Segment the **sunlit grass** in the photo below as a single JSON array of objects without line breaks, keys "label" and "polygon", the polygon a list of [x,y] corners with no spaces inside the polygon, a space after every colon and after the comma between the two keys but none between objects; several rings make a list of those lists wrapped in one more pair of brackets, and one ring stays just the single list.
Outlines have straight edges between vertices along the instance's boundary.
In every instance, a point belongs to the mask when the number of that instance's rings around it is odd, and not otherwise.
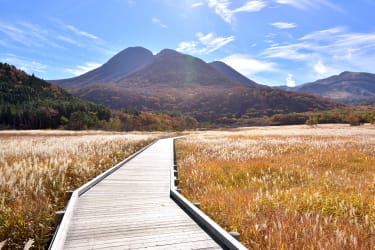
[{"label": "sunlit grass", "polygon": [[13,132],[0,132],[0,242],[5,244],[4,249],[21,249],[34,240],[34,246],[43,250],[48,244],[54,229],[54,215],[55,211],[63,209],[65,205],[65,191],[73,190],[85,183],[88,179],[96,176],[136,151],[162,135],[157,133],[109,133],[101,132],[27,131]]},{"label": "sunlit grass", "polygon": [[329,125],[318,128],[311,128],[303,126],[256,128],[246,130],[201,132],[177,141],[177,158],[180,174],[180,186],[184,195],[193,201],[199,201],[203,210],[228,231],[240,231],[242,243],[251,249],[372,249],[375,245],[375,126],[356,127],[336,126]]}]

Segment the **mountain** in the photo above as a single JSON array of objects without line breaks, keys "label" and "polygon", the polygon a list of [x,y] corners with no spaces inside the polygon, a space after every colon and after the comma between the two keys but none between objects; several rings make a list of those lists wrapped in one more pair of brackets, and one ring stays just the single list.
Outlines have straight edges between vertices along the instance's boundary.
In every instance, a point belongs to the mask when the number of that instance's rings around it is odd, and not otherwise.
[{"label": "mountain", "polygon": [[173,50],[165,49],[155,55],[152,61],[135,72],[123,78],[116,81],[121,85],[134,83],[138,85],[159,84],[174,86],[186,86],[189,84],[198,84],[208,86],[216,85],[223,86],[232,86],[240,84],[234,81],[217,71],[207,63],[200,59],[189,55],[185,55]]},{"label": "mountain", "polygon": [[113,57],[107,62],[100,67],[82,75],[81,76],[68,79],[53,81],[49,82],[57,84],[60,86],[68,89],[81,88],[88,85],[94,84],[103,84],[114,81],[118,79],[126,76],[149,62],[153,60],[153,55],[151,51],[141,47],[129,47],[119,53]]},{"label": "mountain", "polygon": [[358,72],[351,72],[345,71],[338,75],[333,76],[313,82],[304,84],[293,88],[287,88],[289,90],[313,94],[319,96],[330,98],[336,101],[346,104],[375,104],[375,74]]},{"label": "mountain", "polygon": [[[249,86],[248,84],[244,85],[245,80],[238,81],[240,77],[231,70],[216,70],[217,62],[213,66],[198,58],[180,53],[173,50],[165,49],[154,56],[151,60],[130,73],[109,82],[99,83],[94,81],[88,84],[81,84],[79,78],[84,79],[85,75],[68,80],[56,81],[56,83],[68,88],[71,92],[88,100],[117,109],[134,109],[146,111],[150,111],[180,113],[192,116],[201,122],[224,123],[232,123],[239,119],[246,119],[250,117],[260,117],[277,113],[299,112],[317,110],[324,110],[340,106],[334,102],[307,94],[303,94],[273,89],[259,85]],[[96,70],[101,71],[104,65]],[[128,62],[128,57],[122,59]]]},{"label": "mountain", "polygon": [[209,64],[209,65],[216,69],[216,70],[224,75],[233,81],[236,82],[240,83],[246,86],[258,86],[259,84],[249,79],[236,71],[232,68],[226,64],[220,61],[215,61],[210,63]]},{"label": "mountain", "polygon": [[83,126],[90,127],[90,124],[104,120],[108,120],[110,116],[110,111],[103,106],[88,102],[81,99],[70,94],[61,88],[36,77],[33,75],[31,76],[9,64],[0,63],[0,128],[27,129],[54,128],[64,125],[68,125],[73,129],[73,123],[78,122]]}]

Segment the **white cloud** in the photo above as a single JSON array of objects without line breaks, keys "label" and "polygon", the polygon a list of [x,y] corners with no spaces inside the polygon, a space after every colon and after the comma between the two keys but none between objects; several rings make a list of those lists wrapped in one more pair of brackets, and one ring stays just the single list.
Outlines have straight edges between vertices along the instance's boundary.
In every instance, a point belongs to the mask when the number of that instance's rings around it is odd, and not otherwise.
[{"label": "white cloud", "polygon": [[344,27],[335,27],[333,28],[312,32],[300,38],[299,40],[306,41],[306,40],[327,41],[333,39],[335,39],[335,35],[338,34],[343,33],[346,31]]},{"label": "white cloud", "polygon": [[205,4],[202,2],[197,2],[195,3],[194,3],[190,6],[193,8],[199,7]]},{"label": "white cloud", "polygon": [[151,21],[155,24],[161,27],[166,29],[167,27],[168,29],[168,26],[164,24],[161,20],[155,17],[153,17]]},{"label": "white cloud", "polygon": [[266,7],[266,3],[263,1],[259,1],[259,0],[257,1],[249,1],[247,2],[242,6],[238,8],[233,10],[233,13],[244,12],[257,12],[261,10],[265,7]]},{"label": "white cloud", "polygon": [[294,87],[296,86],[295,81],[293,78],[293,74],[289,73],[288,72],[286,79],[285,78],[286,84],[288,87]]},{"label": "white cloud", "polygon": [[29,47],[41,47],[45,46],[60,47],[55,42],[54,44],[53,39],[50,35],[49,32],[41,27],[31,23],[25,22],[21,22],[16,24],[12,24],[0,22],[0,33],[4,33],[12,42],[16,42]]},{"label": "white cloud", "polygon": [[315,9],[319,8],[321,6],[328,7],[335,10],[340,12],[344,12],[342,8],[328,0],[282,0],[275,0],[276,3],[288,5],[292,6],[299,9],[305,10],[312,9],[312,8]]},{"label": "white cloud", "polygon": [[45,73],[47,68],[47,65],[41,63],[29,58],[26,58],[20,57],[12,54],[8,54],[4,56],[6,57],[1,58],[1,61],[6,62],[12,65],[14,65],[18,68],[30,74],[35,73]]},{"label": "white cloud", "polygon": [[314,5],[313,1],[307,0],[276,0],[275,2],[279,3],[280,4],[290,5],[296,8],[302,9],[306,9],[314,6]]},{"label": "white cloud", "polygon": [[314,67],[315,72],[316,72],[321,75],[325,75],[323,74],[327,73],[327,69],[325,65],[320,61],[322,60],[320,60],[314,65],[313,69]]},{"label": "white cloud", "polygon": [[179,47],[176,50],[180,52],[183,52],[188,53],[196,50],[196,46],[197,46],[196,42],[192,41],[185,41],[187,42],[183,42],[179,43]]},{"label": "white cloud", "polygon": [[342,27],[334,27],[334,28],[315,31],[307,34],[298,39],[293,43],[285,45],[277,45],[271,46],[263,51],[260,55],[266,58],[274,58],[296,62],[303,67],[303,65],[307,68],[311,69],[309,74],[315,73],[314,77],[327,77],[345,70],[358,71],[367,71],[372,72],[375,67],[375,36],[375,32],[369,33],[353,33]]},{"label": "white cloud", "polygon": [[62,35],[58,35],[56,38],[61,41],[71,44],[81,47],[82,45],[81,43],[69,37]]},{"label": "white cloud", "polygon": [[289,29],[297,27],[295,26],[297,25],[293,23],[281,22],[273,22],[275,23],[271,23],[271,25],[277,28],[282,29]]},{"label": "white cloud", "polygon": [[98,38],[98,37],[88,32],[84,31],[81,30],[72,25],[64,25],[65,28],[69,30],[75,34],[79,36],[85,37],[93,40],[97,40]]},{"label": "white cloud", "polygon": [[233,18],[235,13],[244,12],[255,12],[259,11],[268,5],[262,0],[254,0],[246,2],[244,5],[238,8],[234,9],[230,9],[229,7],[231,3],[231,1],[227,0],[206,0],[208,1],[208,5],[209,7],[214,9],[216,14],[218,14],[224,21],[228,23],[232,23],[233,22]]},{"label": "white cloud", "polygon": [[209,33],[205,35],[199,32],[195,36],[199,39],[196,41],[186,41],[180,42],[178,47],[176,50],[183,53],[200,54],[208,54],[221,48],[222,47],[235,40],[235,36],[223,37],[216,37],[214,33]]},{"label": "white cloud", "polygon": [[304,49],[308,49],[309,45],[302,43],[296,43],[298,44],[280,45],[274,45],[270,47],[263,51],[261,55],[266,57],[269,58],[278,58],[292,60],[305,60],[308,55],[300,51],[304,51]]},{"label": "white cloud", "polygon": [[271,58],[279,58],[293,60],[307,60],[326,57],[333,59],[343,59],[345,58],[350,59],[356,56],[366,55],[370,58],[375,55],[375,33],[353,33],[347,32],[343,27],[337,27],[335,28],[312,32],[298,39],[298,42],[285,45],[272,46],[263,51],[262,55]]},{"label": "white cloud", "polygon": [[72,69],[65,69],[65,71],[75,76],[77,76],[81,75],[85,73],[101,66],[102,65],[97,63],[91,62],[84,63],[86,64],[76,66],[76,68]]},{"label": "white cloud", "polygon": [[248,55],[240,54],[234,54],[227,57],[221,59],[219,60],[227,64],[242,74],[249,76],[257,73],[264,72],[269,72],[276,71],[274,63],[257,60],[252,58]]}]

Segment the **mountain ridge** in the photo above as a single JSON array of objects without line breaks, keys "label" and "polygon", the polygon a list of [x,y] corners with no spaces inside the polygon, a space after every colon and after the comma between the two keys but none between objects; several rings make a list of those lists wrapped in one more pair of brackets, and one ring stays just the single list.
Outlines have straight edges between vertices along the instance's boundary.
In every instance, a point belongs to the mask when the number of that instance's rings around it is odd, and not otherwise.
[{"label": "mountain ridge", "polygon": [[104,84],[107,82],[111,82],[123,77],[131,73],[150,62],[153,58],[152,52],[142,47],[130,47],[123,50],[118,53],[101,66],[77,77],[72,77],[72,78],[56,80],[50,80],[49,82],[57,84],[67,89],[78,88],[92,84],[93,82],[97,84],[99,83]]},{"label": "mountain ridge", "polygon": [[280,86],[279,88],[286,90],[302,92],[311,94],[335,100],[344,104],[359,104],[357,105],[375,104],[375,74],[364,72],[358,72],[344,71],[337,75],[335,75],[322,79],[317,80],[313,82],[306,83],[295,87],[290,87]]},{"label": "mountain ridge", "polygon": [[246,119],[250,117],[261,117],[279,113],[300,112],[316,110],[324,110],[340,106],[332,101],[307,94],[302,94],[277,90],[258,84],[243,76],[227,65],[221,64],[219,70],[215,69],[216,63],[210,64],[196,57],[165,48],[157,54],[149,61],[132,72],[106,83],[94,82],[87,84],[77,84],[81,87],[72,87],[71,79],[55,82],[63,87],[67,87],[73,93],[87,100],[105,105],[115,109],[135,109],[143,111],[150,111],[180,113],[194,117],[199,121],[217,123],[232,123],[238,119]]},{"label": "mountain ridge", "polygon": [[[211,65],[213,67],[219,72],[226,75],[227,77],[233,81],[235,81],[242,84],[246,86],[259,86],[261,85],[257,83],[244,76],[229,66],[223,62],[219,61],[214,61],[208,64]],[[264,85],[261,86],[265,87]]]}]

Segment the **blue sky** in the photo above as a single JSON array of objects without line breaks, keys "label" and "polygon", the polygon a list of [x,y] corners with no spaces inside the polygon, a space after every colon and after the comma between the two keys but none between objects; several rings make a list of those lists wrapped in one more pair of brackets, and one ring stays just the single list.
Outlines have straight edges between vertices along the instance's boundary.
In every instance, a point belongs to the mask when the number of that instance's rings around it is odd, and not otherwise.
[{"label": "blue sky", "polygon": [[175,49],[181,52],[201,58],[207,62],[222,60],[251,79],[263,84],[272,85],[296,85],[312,81],[348,70],[353,71],[374,72],[375,66],[375,0],[231,0],[65,0],[61,1],[33,0],[0,0],[0,61],[9,63],[45,79],[58,79],[76,76],[101,65],[121,50],[131,46],[142,46],[156,53],[165,48]]}]

